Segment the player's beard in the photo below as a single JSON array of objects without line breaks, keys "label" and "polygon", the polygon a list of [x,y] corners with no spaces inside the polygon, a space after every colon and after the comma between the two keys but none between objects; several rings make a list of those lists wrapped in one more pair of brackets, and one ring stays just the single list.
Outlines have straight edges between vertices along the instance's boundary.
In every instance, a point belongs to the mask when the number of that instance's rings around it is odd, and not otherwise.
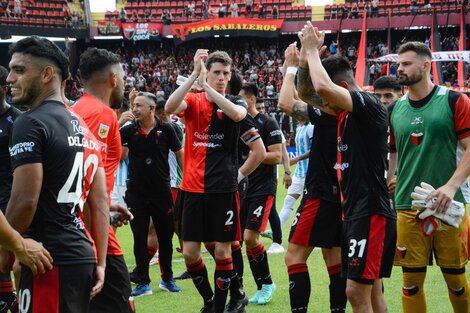
[{"label": "player's beard", "polygon": [[122,89],[118,86],[116,86],[112,92],[110,99],[110,108],[115,109],[119,109],[121,108],[124,96],[124,90]]},{"label": "player's beard", "polygon": [[17,105],[18,106],[25,106],[30,107],[34,103],[40,92],[40,85],[39,80],[32,80],[31,85],[30,83],[29,89],[25,90],[21,98],[13,98],[12,100],[13,104]]},{"label": "player's beard", "polygon": [[423,77],[422,71],[420,71],[417,73],[409,76],[407,75],[399,75],[398,78],[399,82],[401,85],[410,86],[415,84],[421,81]]}]

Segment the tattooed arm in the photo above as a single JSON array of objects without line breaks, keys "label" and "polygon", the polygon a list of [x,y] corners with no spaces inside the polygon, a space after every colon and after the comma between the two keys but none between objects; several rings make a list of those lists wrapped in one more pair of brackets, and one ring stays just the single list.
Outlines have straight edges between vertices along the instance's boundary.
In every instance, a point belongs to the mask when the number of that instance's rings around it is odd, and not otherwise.
[{"label": "tattooed arm", "polygon": [[303,67],[299,67],[298,74],[299,72],[298,81],[298,92],[300,99],[304,101],[308,104],[318,108],[328,114],[332,115],[336,115],[337,113],[333,108],[328,105],[316,92],[311,79],[309,70],[307,65],[306,69]]}]

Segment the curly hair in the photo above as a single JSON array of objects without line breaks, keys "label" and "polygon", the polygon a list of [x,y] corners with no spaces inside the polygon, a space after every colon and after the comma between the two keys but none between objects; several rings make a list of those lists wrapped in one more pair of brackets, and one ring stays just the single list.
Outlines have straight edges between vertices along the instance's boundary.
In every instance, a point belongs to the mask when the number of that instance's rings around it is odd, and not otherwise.
[{"label": "curly hair", "polygon": [[116,54],[104,49],[93,48],[89,48],[81,54],[79,63],[80,77],[85,81],[91,78],[95,74],[110,66],[112,66],[121,62],[120,56]]}]

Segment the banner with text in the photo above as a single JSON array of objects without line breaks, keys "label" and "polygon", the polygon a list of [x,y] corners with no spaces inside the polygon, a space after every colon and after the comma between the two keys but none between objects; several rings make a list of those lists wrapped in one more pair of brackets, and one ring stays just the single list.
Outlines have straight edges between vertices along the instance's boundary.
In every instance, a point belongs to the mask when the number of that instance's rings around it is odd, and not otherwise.
[{"label": "banner with text", "polygon": [[174,37],[175,43],[178,44],[192,39],[216,36],[231,36],[235,37],[246,36],[250,36],[268,38],[279,37],[283,22],[283,19],[275,19],[271,20],[265,19],[256,19],[240,17],[238,18],[221,18],[186,24],[171,24],[171,32]]},{"label": "banner with text", "polygon": [[122,27],[123,35],[124,39],[129,40],[137,41],[144,40],[161,40],[161,34],[163,27],[163,23],[122,23]]},{"label": "banner with text", "polygon": [[[466,50],[467,51],[440,51],[432,52],[433,61],[459,61],[470,62],[470,51]],[[380,57],[368,60],[374,62],[397,62],[398,58],[398,54],[391,54]]]},{"label": "banner with text", "polygon": [[119,21],[98,21],[98,33],[101,35],[119,35],[121,31],[121,22]]}]

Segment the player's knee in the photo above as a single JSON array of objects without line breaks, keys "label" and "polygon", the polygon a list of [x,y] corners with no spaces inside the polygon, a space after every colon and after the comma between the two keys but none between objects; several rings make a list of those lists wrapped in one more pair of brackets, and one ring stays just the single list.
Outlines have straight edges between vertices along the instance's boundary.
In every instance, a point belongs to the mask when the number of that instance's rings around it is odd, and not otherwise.
[{"label": "player's knee", "polygon": [[409,268],[403,267],[403,283],[402,290],[403,296],[408,297],[416,297],[424,292],[423,287],[426,274],[426,267],[418,268]]},{"label": "player's knee", "polygon": [[467,294],[468,284],[468,280],[465,274],[465,268],[457,269],[451,269],[441,268],[441,269],[449,291],[451,294],[457,297],[461,297]]}]

